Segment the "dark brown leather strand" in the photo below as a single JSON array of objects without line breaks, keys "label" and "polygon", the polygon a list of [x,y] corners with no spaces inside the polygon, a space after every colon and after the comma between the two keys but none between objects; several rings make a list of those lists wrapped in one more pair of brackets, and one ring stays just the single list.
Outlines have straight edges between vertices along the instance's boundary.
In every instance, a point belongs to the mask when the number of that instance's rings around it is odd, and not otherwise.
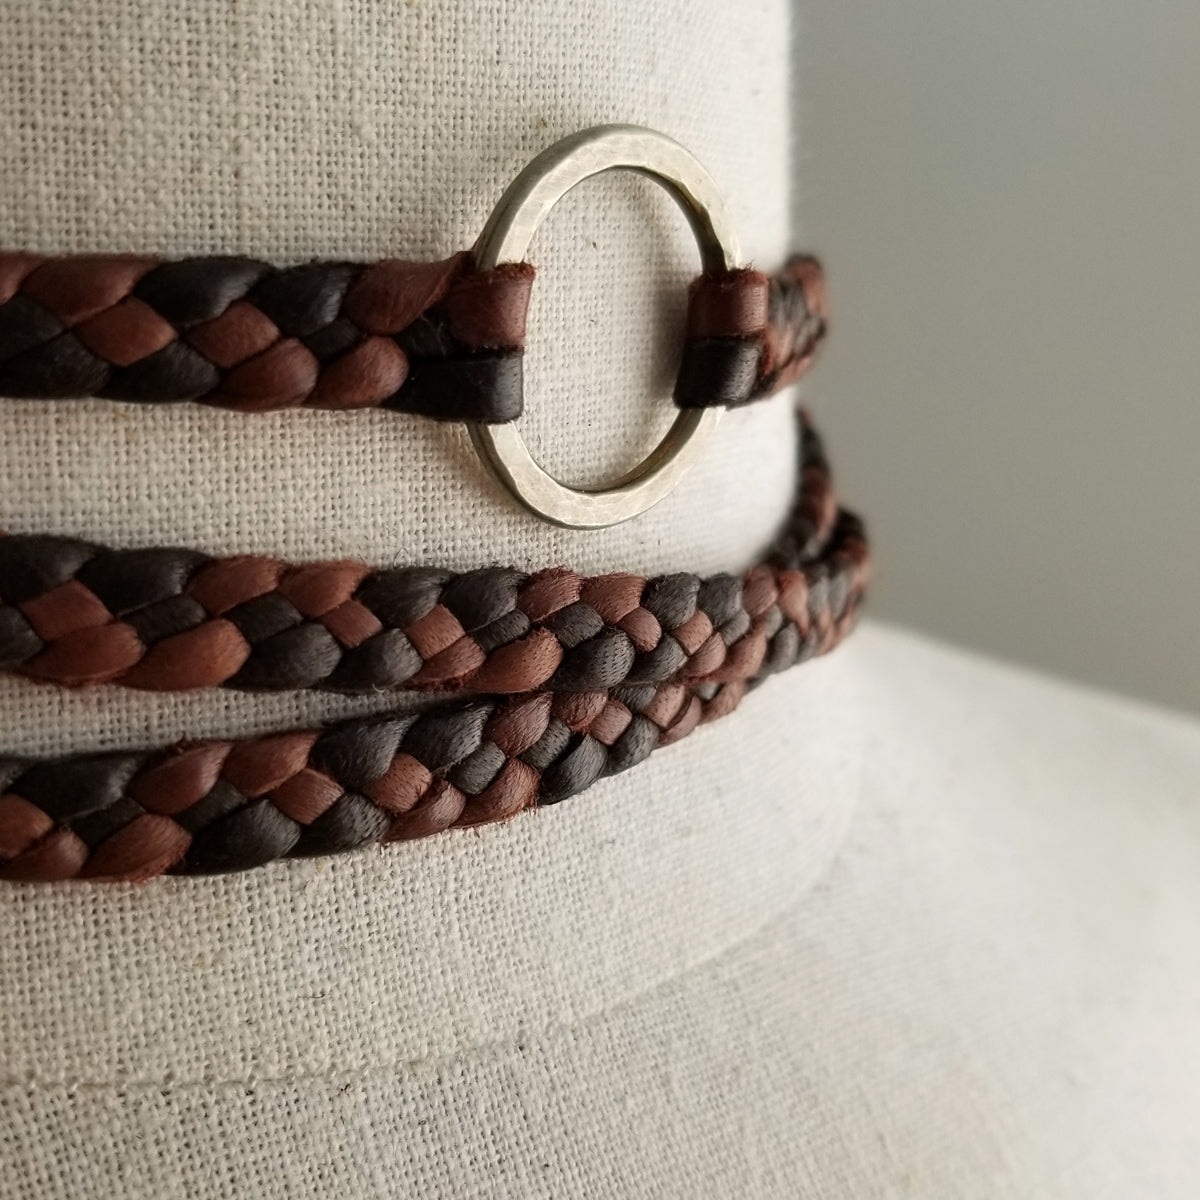
[{"label": "dark brown leather strand", "polygon": [[768,556],[743,576],[675,574],[649,579],[627,573],[585,577],[561,567],[530,574],[499,566],[458,574],[424,566],[372,571],[360,562],[338,561],[292,565],[258,555],[219,559],[182,549],[112,550],[69,539],[37,535],[0,537],[0,669],[69,687],[111,682],[141,689],[178,690],[221,685],[244,690],[322,689],[355,692],[400,688],[443,691],[463,689],[509,694],[538,689],[588,691],[626,684],[661,684],[707,677],[717,670],[742,679],[751,676],[764,649],[753,625],[763,588],[775,594],[779,621],[798,620],[808,585],[804,564],[829,534],[836,510],[829,470],[818,438],[808,430],[801,449],[799,502]]},{"label": "dark brown leather strand", "polygon": [[[233,741],[186,743],[160,751],[84,755],[54,760],[0,759],[0,879],[39,880],[74,878],[142,880],[164,871],[199,873],[247,869],[281,857],[338,853],[372,842],[417,838],[449,828],[505,820],[532,805],[550,804],[581,792],[601,777],[622,771],[735,707],[745,692],[774,672],[831,649],[853,626],[868,574],[867,542],[858,518],[835,509],[823,450],[815,433],[801,421],[801,472],[793,512],[766,561],[741,579],[673,576],[639,610],[672,629],[712,622],[712,646],[726,641],[700,595],[707,589],[724,593],[730,614],[743,614],[747,625],[728,651],[657,681],[597,686],[578,680],[510,695],[483,695],[416,714],[375,716],[330,727]],[[601,646],[604,630],[574,644]],[[680,621],[689,603],[704,616]],[[554,593],[554,576],[544,578],[546,598]],[[557,613],[581,613],[578,600]],[[582,629],[594,628],[590,617],[580,616]]]},{"label": "dark brown leather strand", "polygon": [[[238,256],[169,260],[132,256],[51,257],[0,251],[0,396],[55,399],[93,396],[144,403],[193,401],[248,413],[293,408],[390,408],[443,420],[500,423],[515,419],[522,411],[522,352],[534,269],[526,263],[504,264],[488,272],[474,271],[468,251],[434,264],[387,260],[374,263],[315,262],[283,269]],[[824,329],[819,268],[813,259],[794,260],[774,279],[752,270],[702,277],[692,289],[688,337],[677,390],[677,402],[686,407],[745,403],[788,381],[780,367],[807,361]]]}]

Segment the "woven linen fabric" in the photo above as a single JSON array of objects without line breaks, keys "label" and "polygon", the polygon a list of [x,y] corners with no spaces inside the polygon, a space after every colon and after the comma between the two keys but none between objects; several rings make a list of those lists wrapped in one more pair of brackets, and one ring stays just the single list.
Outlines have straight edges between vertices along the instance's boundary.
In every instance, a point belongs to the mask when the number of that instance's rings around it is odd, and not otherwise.
[{"label": "woven linen fabric", "polygon": [[[460,1197],[639,1196],[1157,1200],[1186,1196],[1200,1172],[1195,1136],[1195,828],[1187,802],[1200,758],[1192,730],[878,633],[749,697],[742,712],[568,805],[460,838],[147,888],[15,887],[0,890],[0,1200]],[[786,0],[585,0],[263,0],[183,6],[163,0],[0,5],[0,242],[37,250],[255,254],[271,260],[445,254],[470,242],[514,171],[555,138],[597,121],[642,121],[677,137],[705,162],[730,200],[748,259],[770,267],[786,247],[789,80]],[[487,561],[645,571],[738,569],[769,541],[791,490],[790,412],[782,400],[726,416],[714,445],[678,493],[640,519],[598,534],[552,530],[520,512],[479,470],[462,431],[384,414],[237,415],[189,408],[133,413],[103,402],[6,405],[0,441],[0,527],[138,544],[473,567]],[[530,320],[527,432],[536,454],[574,483],[610,477],[653,441],[670,418],[671,359],[696,254],[672,204],[647,181],[613,175],[585,185],[554,212],[533,250],[541,275]],[[0,686],[6,750],[51,753],[279,728],[395,703],[392,697],[70,694],[6,679]]]},{"label": "woven linen fabric", "polygon": [[[208,1116],[177,1114],[164,1091],[176,1080],[194,1097],[227,1079],[369,1069],[380,1054],[438,1062],[465,1044],[620,1000],[735,942],[819,874],[834,852],[856,795],[859,734],[833,668],[790,690],[787,727],[743,721],[725,737],[699,736],[667,761],[522,824],[337,864],[318,860],[249,880],[167,881],[157,893],[13,888],[0,895],[6,932],[0,1057],[3,1073],[0,1196],[45,1197],[327,1194],[326,1180],[344,1180],[346,1196],[404,1193],[393,1174],[427,1137],[419,1115],[400,1138],[390,1102],[372,1119],[330,1115],[339,1149],[273,1178],[265,1167],[246,1183],[248,1158],[273,1141],[309,1160],[293,1100],[279,1094],[256,1111],[227,1109],[220,1085]],[[247,0],[236,5],[176,5],[163,0],[116,0],[99,7],[60,2],[0,5],[0,245],[49,252],[242,253],[281,263],[327,258],[437,257],[471,244],[506,184],[543,146],[595,122],[641,122],[680,139],[709,169],[731,206],[747,262],[771,267],[788,246],[788,6],[784,0],[556,3],[551,0]],[[463,429],[389,413],[233,414],[185,406],[133,412],[105,401],[6,402],[0,443],[0,528],[76,535],[114,545],[185,544],[209,551],[450,566],[568,564],[581,571],[740,570],[771,540],[793,491],[792,412],[785,398],[731,414],[679,491],[638,520],[598,533],[553,529],[526,514],[482,472]],[[540,273],[529,321],[525,434],[541,462],[576,485],[613,478],[653,445],[675,415],[670,392],[696,250],[675,204],[647,179],[615,174],[583,184],[551,213],[531,251]],[[251,733],[391,706],[393,697],[80,694],[0,680],[6,751],[38,755]],[[132,1084],[159,1115],[134,1135],[117,1092]],[[54,1129],[75,1109],[90,1151],[65,1146]],[[129,918],[159,905],[166,941],[140,934]],[[614,1045],[605,1069],[613,1082],[633,1067]],[[485,1137],[490,1115],[467,1103],[461,1116]],[[811,709],[817,718],[811,741],[786,734]]]},{"label": "woven linen fabric", "polygon": [[[840,840],[843,816],[792,831],[780,852],[734,819],[753,780],[739,772],[736,795],[707,790],[695,826],[679,816],[690,772],[647,766],[655,814],[670,831],[639,846],[638,871],[618,878],[598,803],[585,818],[568,865],[540,817],[516,834],[527,875],[545,869],[561,903],[514,879],[484,880],[475,868],[496,858],[494,837],[442,857],[435,875],[393,877],[381,856],[306,868],[303,887],[248,894],[243,876],[208,887],[123,895],[29,891],[14,911],[43,945],[56,935],[90,1009],[64,1003],[52,962],[24,963],[16,938],[0,942],[0,969],[27,981],[2,1031],[12,1064],[3,1090],[2,1177],[12,1196],[98,1196],[97,1176],[131,1197],[524,1197],[817,1197],[823,1200],[1075,1200],[1187,1200],[1200,1176],[1198,970],[1200,725],[866,625],[839,655],[814,666],[838,698],[832,729],[862,713],[870,755],[822,755],[813,768],[862,777],[862,801],[838,861],[817,884],[793,873],[801,844]],[[419,940],[412,988],[381,990],[374,1014],[347,1007],[355,964],[383,976],[395,910],[425,900],[429,924],[444,916],[442,968]],[[737,734],[728,722],[695,735],[742,764],[774,744],[756,721]],[[138,925],[146,903],[187,931],[211,921],[218,931],[203,958]],[[614,919],[599,938],[581,938],[588,871],[603,878]],[[645,919],[671,905],[691,887],[678,920],[696,926],[690,954],[681,955],[670,925]],[[474,955],[500,965],[474,996],[458,991],[455,968]],[[547,969],[537,928],[522,918],[529,903],[562,955]],[[155,1033],[184,1027],[173,1004],[196,1026],[192,1039],[164,1046]],[[782,680],[803,719],[809,676]],[[775,817],[804,807],[803,793],[766,802]],[[279,935],[299,914],[306,932],[293,945]],[[705,868],[733,867],[725,883]]]}]

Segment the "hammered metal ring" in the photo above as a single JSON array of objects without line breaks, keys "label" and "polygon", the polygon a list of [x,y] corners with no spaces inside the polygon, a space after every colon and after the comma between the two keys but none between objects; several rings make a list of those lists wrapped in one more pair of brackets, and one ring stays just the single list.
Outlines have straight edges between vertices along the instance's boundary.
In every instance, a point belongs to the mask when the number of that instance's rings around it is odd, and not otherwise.
[{"label": "hammered metal ring", "polygon": [[[662,186],[681,208],[696,238],[704,272],[718,273],[739,267],[740,251],[730,215],[709,173],[683,146],[659,132],[632,125],[604,125],[581,131],[549,147],[530,162],[505,191],[488,220],[473,252],[480,271],[524,258],[536,230],[556,203],[577,184],[608,170],[630,170],[647,176]],[[543,519],[567,528],[598,529],[623,522],[644,512],[666,497],[693,465],[722,415],[722,408],[682,409],[657,447],[641,463],[611,485],[595,490],[573,489],[554,478],[535,461],[515,425],[470,424],[471,439],[483,464],[522,505]]]}]

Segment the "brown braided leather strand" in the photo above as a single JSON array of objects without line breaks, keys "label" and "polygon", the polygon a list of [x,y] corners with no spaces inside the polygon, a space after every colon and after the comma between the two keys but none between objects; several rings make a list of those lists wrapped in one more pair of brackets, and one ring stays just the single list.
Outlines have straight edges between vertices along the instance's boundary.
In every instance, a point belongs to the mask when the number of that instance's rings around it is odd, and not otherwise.
[{"label": "brown braided leather strand", "polygon": [[166,751],[140,754],[110,753],[48,761],[0,760],[0,880],[45,880],[72,878],[141,881],[161,872],[206,873],[249,869],[278,858],[342,853],[372,842],[414,839],[449,829],[507,820],[529,806],[551,804],[583,791],[598,779],[626,770],[705,723],[733,711],[747,689],[775,671],[831,649],[850,629],[861,597],[865,573],[865,544],[855,518],[843,517],[818,587],[809,588],[807,622],[778,624],[778,603],[767,605],[759,624],[766,650],[751,679],[618,687],[609,691],[565,693],[541,692],[512,698],[486,697],[413,715],[372,717],[327,728],[251,739],[183,744]]},{"label": "brown braided leather strand", "polygon": [[44,256],[0,252],[0,395],[30,398],[98,397],[139,402],[195,401],[248,413],[298,407],[350,409],[381,406],[448,420],[504,422],[521,413],[521,358],[533,268],[520,262],[477,273],[466,251],[432,264],[385,260],[374,263],[316,262],[280,269],[249,258],[217,257],[166,261],[139,256]]},{"label": "brown braided leather strand", "polygon": [[773,278],[749,268],[698,277],[690,287],[686,346],[674,394],[679,407],[737,406],[762,397],[798,380],[810,365],[829,327],[823,269],[816,257],[794,254]]},{"label": "brown braided leather strand", "polygon": [[808,428],[802,438],[800,499],[768,558],[743,576],[675,574],[649,579],[627,573],[585,577],[561,567],[530,574],[492,566],[460,574],[420,566],[371,572],[362,562],[337,561],[290,565],[258,555],[219,559],[180,549],[111,550],[75,540],[37,535],[0,538],[0,669],[65,686],[111,683],[155,691],[218,686],[259,690],[314,688],[354,693],[399,688],[445,691],[463,689],[510,694],[546,687],[558,691],[591,691],[626,684],[660,684],[704,678],[719,669],[750,677],[763,650],[752,612],[760,587],[803,588],[802,565],[828,536],[836,511],[828,465],[817,436]]},{"label": "brown braided leather strand", "polygon": [[[58,399],[90,396],[142,403],[193,401],[246,413],[295,408],[355,409],[378,406],[444,420],[503,424],[522,412],[522,358],[534,268],[527,263],[510,263],[482,273],[474,269],[469,251],[432,264],[385,260],[374,263],[316,262],[280,269],[249,258],[215,257],[170,261],[138,256],[47,256],[0,251],[0,396]],[[782,368],[808,361],[824,330],[819,265],[809,258],[793,260],[775,279],[749,269],[701,277],[691,291],[688,334],[675,399],[683,407],[743,404],[788,381]]]},{"label": "brown braided leather strand", "polygon": [[794,511],[765,563],[734,583],[749,627],[735,644],[752,649],[671,681],[480,696],[417,714],[372,716],[328,727],[233,741],[186,743],[160,751],[85,755],[53,760],[0,759],[0,879],[145,879],[164,871],[195,873],[249,869],[278,858],[339,853],[373,842],[412,839],[450,828],[506,820],[529,806],[555,803],[681,739],[699,724],[730,713],[747,691],[776,671],[832,649],[851,628],[861,603],[868,572],[867,544],[860,520],[833,507],[824,455],[815,433],[802,421],[802,467]]}]

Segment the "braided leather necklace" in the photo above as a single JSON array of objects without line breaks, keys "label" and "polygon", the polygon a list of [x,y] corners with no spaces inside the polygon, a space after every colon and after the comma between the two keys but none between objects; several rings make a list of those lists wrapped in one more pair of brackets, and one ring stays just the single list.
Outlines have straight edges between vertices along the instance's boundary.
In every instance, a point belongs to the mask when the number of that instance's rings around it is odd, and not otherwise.
[{"label": "braided leather necklace", "polygon": [[[351,561],[291,564],[256,555],[218,559],[184,548],[115,550],[49,534],[0,537],[0,669],[66,687],[106,683],[160,691],[203,688],[460,691],[465,697],[415,713],[385,713],[317,729],[136,751],[35,759],[0,756],[0,880],[144,880],[156,874],[243,870],[285,857],[326,854],[498,820],[572,796],[727,712],[769,674],[833,648],[854,623],[867,579],[867,545],[860,520],[836,506],[827,462],[817,434],[801,414],[796,495],[788,518],[765,558],[742,575],[582,576],[562,566],[533,573],[495,566],[458,574],[424,566],[379,570]],[[193,400],[247,412],[290,407],[390,408],[469,423],[481,457],[521,502],[549,520],[589,528],[636,516],[674,487],[720,409],[762,397],[800,376],[827,327],[819,264],[797,255],[773,279],[737,264],[734,237],[709,179],[680,146],[651,132],[617,126],[578,134],[536,158],[499,202],[475,250],[438,263],[316,263],[277,271],[249,259],[56,258],[0,253],[0,395],[48,398],[85,395],[150,402]],[[521,352],[533,268],[496,257],[523,248],[552,203],[579,180],[616,165],[641,170],[667,185],[690,217],[707,269],[689,291],[688,334],[674,398],[683,412],[660,447],[625,479],[602,493],[577,493],[545,475],[505,424],[521,412]]]},{"label": "braided leather necklace", "polygon": [[[505,423],[522,415],[522,358],[534,267],[521,261],[479,271],[468,251],[432,264],[389,259],[374,263],[316,262],[280,269],[249,258],[217,257],[164,261],[138,256],[44,256],[0,251],[0,397],[44,399],[94,397],[141,403],[196,402],[247,413],[296,408],[351,409],[381,407],[447,421]],[[800,376],[824,333],[819,264],[799,255],[772,278],[748,268],[699,277],[691,287],[687,339],[674,397],[681,408],[730,407],[759,398]]]},{"label": "braided leather necklace", "polygon": [[220,686],[248,690],[320,689],[351,693],[400,688],[435,691],[466,690],[513,694],[539,689],[582,691],[692,679],[749,677],[761,656],[761,592],[777,585],[779,570],[795,572],[841,544],[827,468],[809,429],[797,510],[766,561],[741,577],[679,573],[648,579],[622,572],[585,578],[562,566],[529,574],[505,567],[489,567],[458,574],[434,568],[406,567],[375,571],[354,560],[291,564],[255,555],[218,559],[179,548],[112,550],[65,538],[20,535],[0,538],[0,669],[65,686],[111,683],[155,691]]},{"label": "braided leather necklace", "polygon": [[[72,609],[95,597],[93,633],[116,629],[136,642],[139,628],[160,627],[156,609],[211,596],[244,597],[247,585],[262,591],[239,605],[289,611],[293,630],[318,631],[335,642],[388,619],[390,626],[366,639],[398,637],[420,666],[403,686],[486,686],[492,693],[415,714],[382,714],[309,731],[182,745],[151,752],[90,754],[50,760],[0,759],[0,879],[144,879],[165,870],[190,873],[247,869],[281,857],[339,853],[371,842],[418,838],[447,828],[505,820],[530,805],[560,802],[733,710],[747,690],[778,670],[832,649],[851,628],[867,581],[867,545],[860,520],[834,505],[828,467],[817,433],[801,418],[798,488],[794,508],[766,558],[742,576],[582,577],[561,569],[531,575],[495,570],[458,575],[421,569],[373,574],[346,562],[287,568],[265,559],[212,561],[154,550],[95,554],[62,583],[38,574],[94,549],[44,538],[0,541],[0,596],[32,586],[36,596],[0,608],[6,625],[55,612],[47,597],[67,595]],[[164,552],[173,566],[185,561],[198,585],[118,615],[102,617],[115,598],[156,595]],[[322,605],[338,601],[319,617],[304,617],[294,603]],[[177,634],[185,661],[202,644]],[[276,647],[262,662],[288,661]]]}]

